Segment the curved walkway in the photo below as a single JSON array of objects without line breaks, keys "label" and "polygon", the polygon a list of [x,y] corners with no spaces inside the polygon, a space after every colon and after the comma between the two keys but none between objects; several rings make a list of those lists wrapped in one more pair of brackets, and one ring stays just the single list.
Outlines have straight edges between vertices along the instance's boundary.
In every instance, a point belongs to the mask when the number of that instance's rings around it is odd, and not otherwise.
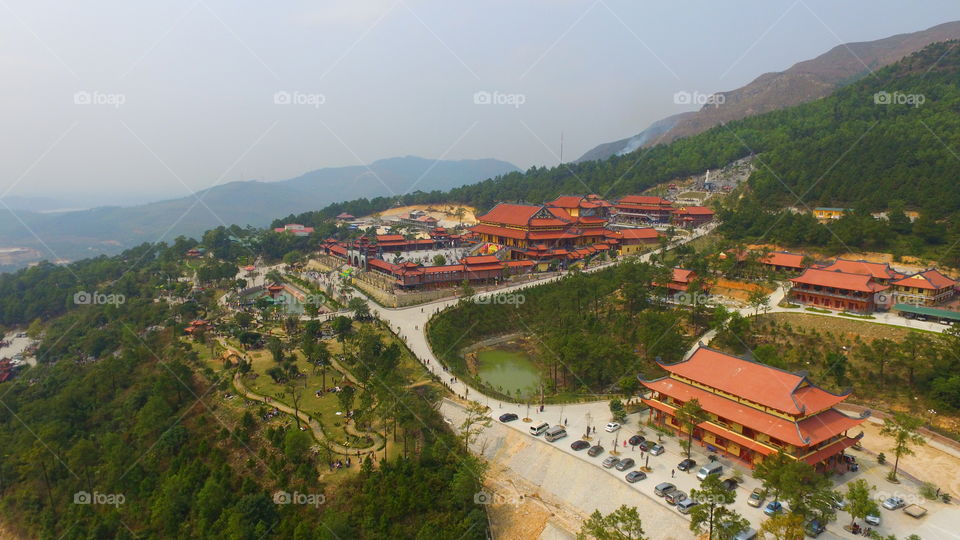
[{"label": "curved walkway", "polygon": [[[314,437],[317,442],[324,442],[332,452],[346,455],[360,453],[361,455],[375,452],[384,446],[385,441],[381,435],[374,431],[369,432],[358,430],[354,423],[345,418],[344,431],[353,436],[361,438],[365,437],[373,440],[373,444],[365,448],[356,448],[345,446],[330,440],[326,435],[320,422],[302,410],[296,411],[291,407],[272,398],[254,392],[245,385],[241,374],[236,372],[233,379],[233,384],[238,393],[251,400],[262,402],[292,416],[296,416],[310,428]],[[363,387],[351,372],[331,358],[331,364],[350,381],[358,387]],[[221,341],[221,345],[241,358],[246,358],[243,353]]]}]

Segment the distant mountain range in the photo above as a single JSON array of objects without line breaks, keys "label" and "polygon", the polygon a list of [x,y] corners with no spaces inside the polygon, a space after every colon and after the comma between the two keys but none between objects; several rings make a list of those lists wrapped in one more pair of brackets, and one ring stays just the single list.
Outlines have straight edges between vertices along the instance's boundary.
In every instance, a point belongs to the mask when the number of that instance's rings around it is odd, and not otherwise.
[{"label": "distant mountain range", "polygon": [[[186,197],[127,207],[103,207],[78,211],[40,213],[57,205],[50,200],[28,199],[14,200],[7,204],[16,211],[0,210],[0,247],[21,247],[38,249],[46,259],[73,259],[111,253],[145,242],[170,241],[180,235],[197,237],[207,230],[221,225],[266,226],[276,217],[319,209],[338,201],[396,195],[417,191],[447,190],[519,170],[510,163],[493,159],[447,161],[408,156],[379,160],[367,165],[318,169],[288,180],[270,182],[256,181],[240,181],[223,184]],[[28,203],[38,211],[22,210]]]},{"label": "distant mountain range", "polygon": [[633,137],[599,145],[584,154],[577,161],[599,160],[633,151],[641,147],[670,142],[678,138],[697,134],[723,123],[808,102],[827,96],[838,88],[851,83],[867,75],[872,71],[893,63],[933,43],[960,38],[960,20],[935,26],[923,31],[897,35],[874,41],[842,44],[813,59],[797,63],[785,71],[763,74],[747,85],[732,91],[718,93],[717,105],[707,104],[699,110],[673,115],[658,121]]}]

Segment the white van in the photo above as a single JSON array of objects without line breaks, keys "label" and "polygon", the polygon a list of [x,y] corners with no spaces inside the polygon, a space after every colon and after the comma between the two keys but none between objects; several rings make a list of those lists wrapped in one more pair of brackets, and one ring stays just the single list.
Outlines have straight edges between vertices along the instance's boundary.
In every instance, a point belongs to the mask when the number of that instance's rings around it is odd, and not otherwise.
[{"label": "white van", "polygon": [[545,432],[544,436],[547,441],[552,442],[567,436],[567,433],[564,426],[560,425],[557,425],[550,428]]},{"label": "white van", "polygon": [[696,476],[700,481],[704,481],[707,477],[722,474],[723,470],[723,466],[718,462],[711,462],[702,466],[699,470]]},{"label": "white van", "polygon": [[547,431],[550,427],[548,423],[541,423],[541,424],[534,426],[529,427],[531,435],[538,436],[542,434]]}]

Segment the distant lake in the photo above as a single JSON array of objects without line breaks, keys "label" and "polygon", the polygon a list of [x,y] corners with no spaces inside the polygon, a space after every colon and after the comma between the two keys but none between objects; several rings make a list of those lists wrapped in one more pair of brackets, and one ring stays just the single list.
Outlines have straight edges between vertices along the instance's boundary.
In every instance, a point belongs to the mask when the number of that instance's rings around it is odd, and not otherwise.
[{"label": "distant lake", "polygon": [[503,393],[516,397],[516,391],[520,390],[520,397],[525,398],[536,395],[541,379],[540,373],[533,361],[522,351],[492,348],[478,351],[477,355],[478,367],[478,378],[491,387]]}]

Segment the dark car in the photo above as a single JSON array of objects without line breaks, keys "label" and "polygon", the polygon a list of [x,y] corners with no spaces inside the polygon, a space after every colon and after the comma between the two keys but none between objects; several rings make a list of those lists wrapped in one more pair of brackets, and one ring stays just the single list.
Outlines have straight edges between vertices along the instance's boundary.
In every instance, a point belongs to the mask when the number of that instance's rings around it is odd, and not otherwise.
[{"label": "dark car", "polygon": [[580,451],[589,447],[590,447],[590,443],[586,441],[582,440],[578,440],[571,443],[571,448],[575,451]]},{"label": "dark car", "polygon": [[646,474],[642,471],[631,471],[625,475],[626,481],[630,483],[634,483],[638,481],[646,479]]},{"label": "dark car", "polygon": [[644,441],[641,441],[639,445],[638,445],[641,451],[648,451],[650,448],[654,443],[650,441],[646,440],[642,440]]},{"label": "dark car", "polygon": [[502,415],[500,415],[499,420],[504,423],[514,421],[518,419],[518,415],[514,413],[506,413]]},{"label": "dark car", "polygon": [[690,458],[686,458],[677,465],[677,469],[681,471],[687,471],[693,469],[697,465],[696,461]]},{"label": "dark car", "polygon": [[814,519],[806,523],[804,530],[806,534],[811,537],[817,537],[827,529],[819,520]]},{"label": "dark car", "polygon": [[588,455],[592,457],[595,457],[599,455],[604,452],[604,448],[602,446],[598,445],[593,445],[588,451]]},{"label": "dark car", "polygon": [[632,446],[637,446],[641,444],[645,439],[643,436],[639,435],[635,435],[631,437],[630,437],[628,441],[628,443]]},{"label": "dark car", "polygon": [[617,463],[615,467],[618,471],[625,471],[630,469],[635,466],[635,460],[631,458],[625,458]]},{"label": "dark car", "polygon": [[736,489],[738,485],[738,483],[735,479],[731,478],[727,478],[721,482],[721,486],[728,491],[732,491]]}]

